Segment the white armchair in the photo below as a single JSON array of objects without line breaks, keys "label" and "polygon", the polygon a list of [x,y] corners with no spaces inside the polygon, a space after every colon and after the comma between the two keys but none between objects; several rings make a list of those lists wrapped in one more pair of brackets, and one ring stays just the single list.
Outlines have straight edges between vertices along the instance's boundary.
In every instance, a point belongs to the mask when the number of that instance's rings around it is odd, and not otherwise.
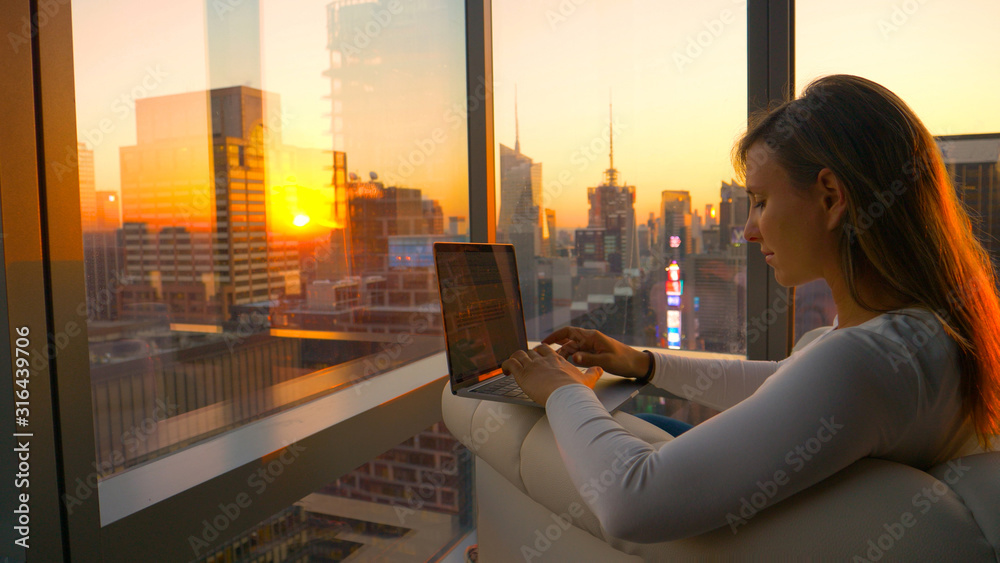
[{"label": "white armchair", "polygon": [[[656,544],[637,544],[613,538],[605,532],[569,479],[542,409],[454,397],[446,385],[442,399],[444,420],[451,432],[476,454],[477,533],[482,562],[533,561],[584,562],[696,560],[770,560],[809,559],[860,561],[1000,561],[1000,452],[968,456],[925,471],[885,460],[863,459],[819,484],[759,513],[752,514],[735,533],[727,526],[693,538]],[[618,412],[614,418],[633,434],[652,443],[673,439],[669,434],[631,415]]]}]

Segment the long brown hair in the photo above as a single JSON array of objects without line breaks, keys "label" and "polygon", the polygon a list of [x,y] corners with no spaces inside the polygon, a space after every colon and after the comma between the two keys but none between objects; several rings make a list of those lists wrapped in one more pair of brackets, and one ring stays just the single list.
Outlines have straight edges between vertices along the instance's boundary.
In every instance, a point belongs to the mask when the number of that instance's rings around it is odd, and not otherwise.
[{"label": "long brown hair", "polygon": [[973,232],[970,219],[957,194],[933,137],[912,110],[891,91],[869,80],[848,74],[822,77],[809,84],[798,99],[787,101],[753,117],[748,130],[733,149],[734,166],[744,177],[747,170],[762,163],[749,160],[749,148],[759,142],[765,150],[758,153],[772,159],[788,173],[794,185],[803,188],[814,184],[821,169],[830,168],[846,189],[848,206],[840,240],[840,262],[851,297],[864,309],[874,312],[887,312],[862,301],[855,282],[862,276],[872,276],[900,300],[931,311],[958,345],[960,354],[961,388],[966,414],[970,414],[981,446],[990,450],[990,438],[1000,433],[1000,308],[995,273],[989,257]]}]

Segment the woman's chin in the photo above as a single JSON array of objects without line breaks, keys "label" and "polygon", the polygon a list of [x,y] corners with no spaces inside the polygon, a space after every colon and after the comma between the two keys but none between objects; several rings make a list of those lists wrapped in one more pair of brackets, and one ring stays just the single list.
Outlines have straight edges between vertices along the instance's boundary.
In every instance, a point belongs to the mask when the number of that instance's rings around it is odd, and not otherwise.
[{"label": "woman's chin", "polygon": [[776,282],[783,287],[788,288],[801,286],[821,278],[815,277],[810,278],[805,276],[798,278],[788,276],[786,273],[779,269],[774,269],[774,274]]},{"label": "woman's chin", "polygon": [[774,274],[776,282],[781,286],[787,288],[792,287],[799,284],[793,283],[785,278],[785,277],[779,269],[774,268]]}]

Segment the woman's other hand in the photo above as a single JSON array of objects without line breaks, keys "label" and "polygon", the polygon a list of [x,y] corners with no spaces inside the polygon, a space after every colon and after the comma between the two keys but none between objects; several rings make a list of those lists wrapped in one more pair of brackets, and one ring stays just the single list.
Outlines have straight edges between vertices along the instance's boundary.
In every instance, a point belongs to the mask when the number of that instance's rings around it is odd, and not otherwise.
[{"label": "woman's other hand", "polygon": [[501,366],[504,373],[512,375],[526,394],[534,401],[544,406],[552,392],[565,385],[581,383],[592,389],[604,371],[599,367],[591,367],[583,373],[546,344],[542,344],[531,350],[514,352]]},{"label": "woman's other hand", "polygon": [[577,365],[587,367],[598,366],[611,373],[622,377],[641,378],[647,373],[650,359],[648,355],[609,337],[598,331],[573,327],[565,327],[554,332],[543,340],[543,344],[557,344],[562,345],[556,354],[568,359]]}]

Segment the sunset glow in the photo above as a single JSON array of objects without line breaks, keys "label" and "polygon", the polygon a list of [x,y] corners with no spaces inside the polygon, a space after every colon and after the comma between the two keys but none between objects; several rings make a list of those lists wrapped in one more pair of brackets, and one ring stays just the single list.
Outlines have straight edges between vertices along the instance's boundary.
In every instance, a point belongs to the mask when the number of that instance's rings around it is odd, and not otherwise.
[{"label": "sunset glow", "polygon": [[[733,176],[728,152],[746,123],[746,2],[723,1],[703,3],[640,1],[624,5],[611,0],[550,4],[511,0],[493,4],[495,141],[512,147],[515,143],[514,90],[517,85],[521,150],[543,166],[544,206],[558,211],[558,230],[586,225],[586,188],[598,184],[607,165],[608,97],[614,100],[615,165],[625,182],[636,186],[636,218],[657,214],[661,190],[690,190],[693,210],[717,202],[719,185]],[[913,14],[897,14],[891,1],[844,0],[835,11],[819,0],[800,0],[796,5],[796,91],[815,76],[838,72],[861,74],[888,86],[909,103],[935,135],[1000,131],[1000,108],[993,97],[1000,88],[1000,59],[991,25],[1000,19],[1000,3],[988,0],[922,3]],[[382,146],[338,136],[330,119],[326,9],[328,0],[301,0],[283,3],[261,0],[261,87],[280,96],[281,142],[314,151],[346,150],[350,170],[365,178],[370,170],[440,201],[446,216],[467,216],[466,136],[463,119],[464,77],[461,72],[434,77],[449,84],[441,105],[387,118],[384,107],[373,106],[360,118],[391,126],[380,135],[394,144]],[[208,89],[204,1],[185,0],[158,7],[156,18],[147,17],[144,5],[123,3],[74,11],[75,42],[89,47],[76,52],[77,88],[79,137],[94,150],[97,186],[105,191],[121,189],[120,147],[136,143],[134,99]],[[269,223],[279,230],[294,227],[288,204],[269,201]],[[316,165],[307,166],[320,181],[303,180],[303,169],[295,171],[300,184],[316,191],[329,186],[328,170]],[[450,29],[432,49],[463,56],[461,37]],[[629,40],[612,42],[594,40],[600,30],[624,30]],[[852,38],[832,48],[827,39],[833,35]],[[436,99],[428,89],[413,100]],[[117,45],[142,45],[123,52]],[[420,87],[434,86],[428,78]]]}]

